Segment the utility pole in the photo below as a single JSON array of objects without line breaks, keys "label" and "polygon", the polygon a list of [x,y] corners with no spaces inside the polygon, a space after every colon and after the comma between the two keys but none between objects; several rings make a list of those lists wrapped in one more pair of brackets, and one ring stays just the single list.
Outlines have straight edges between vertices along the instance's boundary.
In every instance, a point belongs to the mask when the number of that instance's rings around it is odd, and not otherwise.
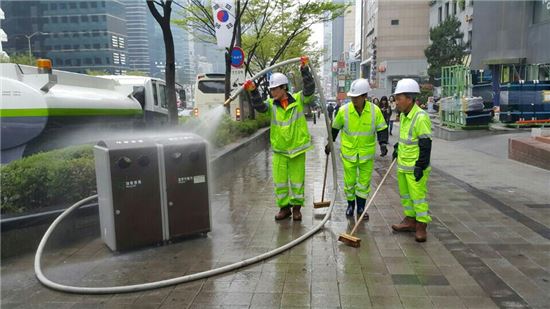
[{"label": "utility pole", "polygon": [[25,35],[28,41],[28,56],[29,62],[30,62],[32,58],[31,43],[31,38],[39,34],[44,35],[49,33],[39,32],[35,32],[30,35]]}]

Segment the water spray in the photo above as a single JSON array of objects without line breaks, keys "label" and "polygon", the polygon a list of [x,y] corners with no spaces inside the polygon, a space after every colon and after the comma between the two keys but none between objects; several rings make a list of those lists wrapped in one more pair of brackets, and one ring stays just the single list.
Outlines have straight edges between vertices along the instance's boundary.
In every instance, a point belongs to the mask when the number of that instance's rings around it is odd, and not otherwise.
[{"label": "water spray", "polygon": [[[319,231],[326,223],[329,219],[334,207],[334,202],[338,193],[336,166],[336,156],[334,151],[331,152],[333,179],[334,188],[332,198],[332,202],[325,215],[322,221],[303,235],[296,239],[282,246],[254,257],[221,267],[189,275],[140,284],[122,286],[100,287],[93,287],[73,286],[61,284],[48,279],[44,274],[41,265],[41,260],[43,251],[50,236],[61,221],[68,216],[75,210],[87,202],[97,199],[97,195],[90,196],[76,203],[63,212],[49,227],[40,242],[35,256],[34,267],[37,278],[45,287],[64,292],[82,294],[102,294],[125,293],[136,292],[160,288],[206,278],[238,269],[267,259],[277,255],[301,243]],[[330,123],[326,108],[326,100],[318,76],[312,69],[317,91],[320,97],[321,107],[324,115],[328,138],[331,149],[334,149],[332,140]],[[293,58],[274,65],[263,70],[254,76],[253,80],[276,68],[286,65],[300,62],[302,58]],[[224,104],[228,104],[242,92],[243,88],[239,87]]]}]

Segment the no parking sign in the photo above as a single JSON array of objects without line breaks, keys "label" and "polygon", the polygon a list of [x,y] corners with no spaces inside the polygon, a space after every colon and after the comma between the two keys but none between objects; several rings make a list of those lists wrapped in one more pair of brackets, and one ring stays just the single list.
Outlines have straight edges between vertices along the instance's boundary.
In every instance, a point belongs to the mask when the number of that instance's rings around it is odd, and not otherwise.
[{"label": "no parking sign", "polygon": [[244,52],[242,48],[238,47],[234,47],[231,53],[231,66],[236,68],[240,68],[243,65],[244,61]]}]

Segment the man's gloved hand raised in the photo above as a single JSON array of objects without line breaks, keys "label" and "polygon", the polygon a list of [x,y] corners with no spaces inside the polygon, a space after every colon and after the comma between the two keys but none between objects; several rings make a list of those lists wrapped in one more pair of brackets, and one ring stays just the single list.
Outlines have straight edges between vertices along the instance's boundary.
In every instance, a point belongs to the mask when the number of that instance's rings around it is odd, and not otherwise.
[{"label": "man's gloved hand raised", "polygon": [[300,67],[301,69],[308,65],[309,61],[309,57],[307,56],[301,56],[300,61]]},{"label": "man's gloved hand raised", "polygon": [[243,87],[246,91],[250,92],[256,89],[256,84],[251,80],[247,80],[243,85]]}]

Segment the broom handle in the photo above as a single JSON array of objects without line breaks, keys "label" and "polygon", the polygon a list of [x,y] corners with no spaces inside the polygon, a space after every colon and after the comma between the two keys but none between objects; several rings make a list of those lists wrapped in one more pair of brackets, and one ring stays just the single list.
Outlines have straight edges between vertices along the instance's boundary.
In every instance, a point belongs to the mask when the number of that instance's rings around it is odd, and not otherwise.
[{"label": "broom handle", "polygon": [[397,160],[393,160],[390,166],[385,174],[371,198],[368,203],[360,217],[354,227],[350,233],[350,235],[353,235],[361,222],[362,221],[364,216],[367,212],[368,207],[369,208],[373,201],[376,195],[392,169],[396,161]]},{"label": "broom handle", "polygon": [[327,154],[326,159],[326,161],[324,175],[324,180],[322,193],[322,197],[321,202],[325,201],[324,200],[325,189],[327,178],[327,173],[328,167],[329,157]]}]

